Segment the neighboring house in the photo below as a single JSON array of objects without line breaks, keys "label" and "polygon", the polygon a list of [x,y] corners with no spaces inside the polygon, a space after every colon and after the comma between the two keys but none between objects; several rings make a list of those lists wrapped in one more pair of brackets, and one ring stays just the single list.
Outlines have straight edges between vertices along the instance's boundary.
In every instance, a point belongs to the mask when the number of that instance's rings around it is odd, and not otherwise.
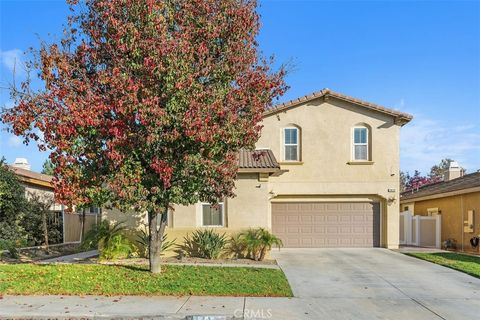
[{"label": "neighboring house", "polygon": [[[283,240],[285,247],[380,247],[397,248],[399,243],[399,150],[400,128],[413,118],[409,115],[324,89],[318,92],[279,105],[265,112],[261,137],[256,145],[257,151],[241,151],[239,155],[239,170],[236,182],[236,197],[224,200],[217,208],[203,202],[190,206],[179,206],[169,213],[167,233],[170,239],[176,238],[181,240],[185,234],[197,228],[215,228],[220,232],[233,233],[252,227],[263,227],[269,229]],[[136,227],[146,222],[145,213],[125,214],[116,210],[104,210],[103,217],[112,221],[125,221],[127,225]]]},{"label": "neighboring house", "polygon": [[[73,213],[69,214],[65,212],[63,205],[54,202],[54,187],[52,181],[52,176],[32,171],[27,159],[23,158],[17,158],[13,164],[8,166],[15,174],[22,185],[24,186],[27,199],[31,199],[35,196],[38,200],[52,203],[50,209],[54,214],[51,223],[57,225],[62,225],[63,242],[66,243],[79,241],[81,237],[82,227],[82,215],[79,213]],[[85,233],[89,230],[100,220],[99,211],[94,208],[88,208],[85,217]]]},{"label": "neighboring house", "polygon": [[54,188],[52,182],[52,176],[47,175],[39,173],[32,171],[27,159],[23,158],[17,158],[13,164],[8,166],[15,174],[22,185],[24,186],[27,199],[29,199],[35,196],[42,200],[52,202],[51,211],[62,212],[62,205],[54,203]]},{"label": "neighboring house", "polygon": [[424,186],[414,190],[403,192],[400,199],[401,207],[401,211],[409,211],[416,215],[430,216],[435,215],[441,215],[441,240],[442,242],[448,239],[454,239],[457,243],[457,249],[466,251],[479,249],[473,249],[470,243],[470,239],[475,236],[480,236],[480,172],[463,175],[460,167],[454,161],[449,169],[445,172],[444,181]]}]

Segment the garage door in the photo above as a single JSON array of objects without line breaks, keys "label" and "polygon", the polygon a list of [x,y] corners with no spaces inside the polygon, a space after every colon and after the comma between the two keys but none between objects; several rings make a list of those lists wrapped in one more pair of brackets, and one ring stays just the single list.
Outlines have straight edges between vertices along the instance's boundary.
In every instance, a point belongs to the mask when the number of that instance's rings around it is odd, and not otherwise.
[{"label": "garage door", "polygon": [[358,202],[354,203],[338,202],[334,203],[306,202],[295,203],[272,203],[272,230],[274,234],[281,238],[285,247],[311,247],[315,248],[330,247],[378,247],[380,243],[380,208],[379,203],[368,203]]}]

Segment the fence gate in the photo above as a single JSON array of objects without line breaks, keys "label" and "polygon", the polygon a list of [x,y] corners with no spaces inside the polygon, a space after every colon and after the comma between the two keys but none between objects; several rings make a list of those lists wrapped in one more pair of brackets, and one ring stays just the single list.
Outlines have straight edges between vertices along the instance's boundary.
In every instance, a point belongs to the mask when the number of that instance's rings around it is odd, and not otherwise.
[{"label": "fence gate", "polygon": [[423,247],[441,248],[441,215],[428,216],[414,215],[409,211],[400,212],[400,245],[409,245]]},{"label": "fence gate", "polygon": [[[83,221],[82,214],[74,213],[64,213],[63,221],[64,225],[64,243],[77,242],[81,241],[82,225]],[[98,222],[99,218],[97,214],[86,213],[85,216],[84,226],[85,233],[94,227]]]}]

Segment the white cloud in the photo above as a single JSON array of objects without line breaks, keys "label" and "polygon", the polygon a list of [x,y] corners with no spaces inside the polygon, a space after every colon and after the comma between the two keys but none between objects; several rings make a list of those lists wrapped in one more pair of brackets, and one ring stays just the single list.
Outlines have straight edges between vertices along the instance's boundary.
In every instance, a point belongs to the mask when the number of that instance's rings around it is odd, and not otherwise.
[{"label": "white cloud", "polygon": [[472,172],[480,169],[480,126],[471,124],[454,124],[447,122],[439,121],[426,118],[421,115],[416,115],[412,121],[401,129],[401,166],[402,170],[411,172],[416,169],[421,171],[422,173],[427,174],[432,166],[438,163],[444,158],[450,158],[458,161],[461,166],[467,169],[467,172]]},{"label": "white cloud", "polygon": [[8,140],[8,146],[13,147],[18,147],[22,145],[22,139],[20,137],[13,135],[11,135]]},{"label": "white cloud", "polygon": [[25,72],[25,67],[22,60],[23,52],[19,49],[14,49],[5,51],[0,50],[0,58],[1,64],[5,67],[11,72],[13,73],[14,69],[17,75],[22,74]]}]

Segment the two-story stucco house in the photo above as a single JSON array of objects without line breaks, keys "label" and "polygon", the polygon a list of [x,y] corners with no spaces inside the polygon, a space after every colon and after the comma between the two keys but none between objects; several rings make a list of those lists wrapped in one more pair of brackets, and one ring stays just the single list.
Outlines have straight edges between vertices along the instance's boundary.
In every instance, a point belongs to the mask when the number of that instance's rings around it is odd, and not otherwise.
[{"label": "two-story stucco house", "polygon": [[[269,229],[283,240],[285,247],[380,247],[397,248],[399,243],[399,150],[400,128],[411,120],[412,116],[325,89],[318,92],[279,105],[265,112],[261,137],[255,146],[261,156],[255,158],[250,151],[242,151],[239,155],[239,170],[236,183],[236,197],[224,200],[217,208],[204,203],[178,208],[169,214],[167,235],[172,238],[182,239],[185,234],[197,228],[218,228],[219,232],[234,233],[250,227],[263,227]],[[123,221],[132,226],[145,221],[145,214],[124,214],[115,210],[104,210],[103,217],[113,221]]]}]

